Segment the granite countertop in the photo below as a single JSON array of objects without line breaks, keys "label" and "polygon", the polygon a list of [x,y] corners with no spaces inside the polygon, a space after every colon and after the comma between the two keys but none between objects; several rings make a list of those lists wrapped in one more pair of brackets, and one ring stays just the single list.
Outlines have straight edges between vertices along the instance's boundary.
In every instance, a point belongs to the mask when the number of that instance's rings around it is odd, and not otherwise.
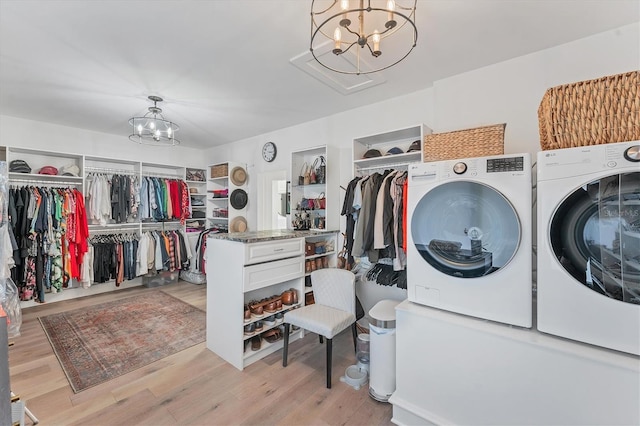
[{"label": "granite countertop", "polygon": [[247,243],[251,243],[275,240],[299,238],[318,236],[331,234],[339,232],[338,230],[308,230],[304,231],[281,229],[276,230],[268,230],[248,232],[208,234],[208,238],[217,239]]}]

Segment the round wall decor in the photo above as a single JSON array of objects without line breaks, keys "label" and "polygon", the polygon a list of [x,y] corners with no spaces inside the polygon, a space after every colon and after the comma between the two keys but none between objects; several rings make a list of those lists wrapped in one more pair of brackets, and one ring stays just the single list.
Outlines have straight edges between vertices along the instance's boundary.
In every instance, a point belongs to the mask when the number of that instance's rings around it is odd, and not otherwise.
[{"label": "round wall decor", "polygon": [[248,196],[246,192],[242,189],[235,189],[230,196],[230,203],[233,208],[237,210],[243,209],[247,204],[248,200]]},{"label": "round wall decor", "polygon": [[262,155],[264,160],[268,162],[271,162],[275,160],[277,154],[277,150],[276,146],[274,142],[268,142],[264,144],[262,151]]},{"label": "round wall decor", "polygon": [[247,175],[245,170],[243,167],[237,166],[232,169],[232,170],[230,174],[230,179],[233,184],[237,186],[241,186],[244,185],[247,179]]}]

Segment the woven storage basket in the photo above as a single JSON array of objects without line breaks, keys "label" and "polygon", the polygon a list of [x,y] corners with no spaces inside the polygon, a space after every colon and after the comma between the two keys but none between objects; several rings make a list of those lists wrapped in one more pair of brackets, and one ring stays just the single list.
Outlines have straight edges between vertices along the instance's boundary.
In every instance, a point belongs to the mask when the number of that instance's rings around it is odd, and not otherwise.
[{"label": "woven storage basket", "polygon": [[210,174],[211,172],[211,178],[215,178],[224,177],[228,176],[228,164],[226,163],[224,164],[216,165],[211,167]]},{"label": "woven storage basket", "polygon": [[462,158],[479,157],[493,155],[500,155],[504,153],[504,132],[506,123],[449,132],[425,135],[424,139],[423,156],[423,161],[426,162]]},{"label": "woven storage basket", "polygon": [[543,96],[538,112],[540,140],[542,150],[556,149],[636,140],[640,139],[640,71],[631,72],[549,88]]}]

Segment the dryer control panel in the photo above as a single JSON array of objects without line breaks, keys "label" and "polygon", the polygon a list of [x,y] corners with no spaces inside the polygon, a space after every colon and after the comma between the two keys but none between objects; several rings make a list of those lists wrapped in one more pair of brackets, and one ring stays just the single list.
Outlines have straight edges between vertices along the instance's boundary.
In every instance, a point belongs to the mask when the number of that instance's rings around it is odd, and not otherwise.
[{"label": "dryer control panel", "polygon": [[524,167],[524,158],[520,156],[521,157],[495,158],[487,160],[487,173],[504,172],[523,171]]}]

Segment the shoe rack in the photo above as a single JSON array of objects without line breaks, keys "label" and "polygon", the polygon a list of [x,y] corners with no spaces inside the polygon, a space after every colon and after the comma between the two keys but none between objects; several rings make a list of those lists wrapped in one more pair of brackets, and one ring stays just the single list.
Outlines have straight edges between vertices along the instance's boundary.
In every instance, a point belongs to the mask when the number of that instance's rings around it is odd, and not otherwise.
[{"label": "shoe rack", "polygon": [[337,267],[337,237],[338,231],[319,235],[309,236],[305,238],[305,285],[304,290],[305,296],[303,300],[304,305],[312,304],[313,298],[313,290],[311,280],[311,273],[317,269],[332,268]]}]

